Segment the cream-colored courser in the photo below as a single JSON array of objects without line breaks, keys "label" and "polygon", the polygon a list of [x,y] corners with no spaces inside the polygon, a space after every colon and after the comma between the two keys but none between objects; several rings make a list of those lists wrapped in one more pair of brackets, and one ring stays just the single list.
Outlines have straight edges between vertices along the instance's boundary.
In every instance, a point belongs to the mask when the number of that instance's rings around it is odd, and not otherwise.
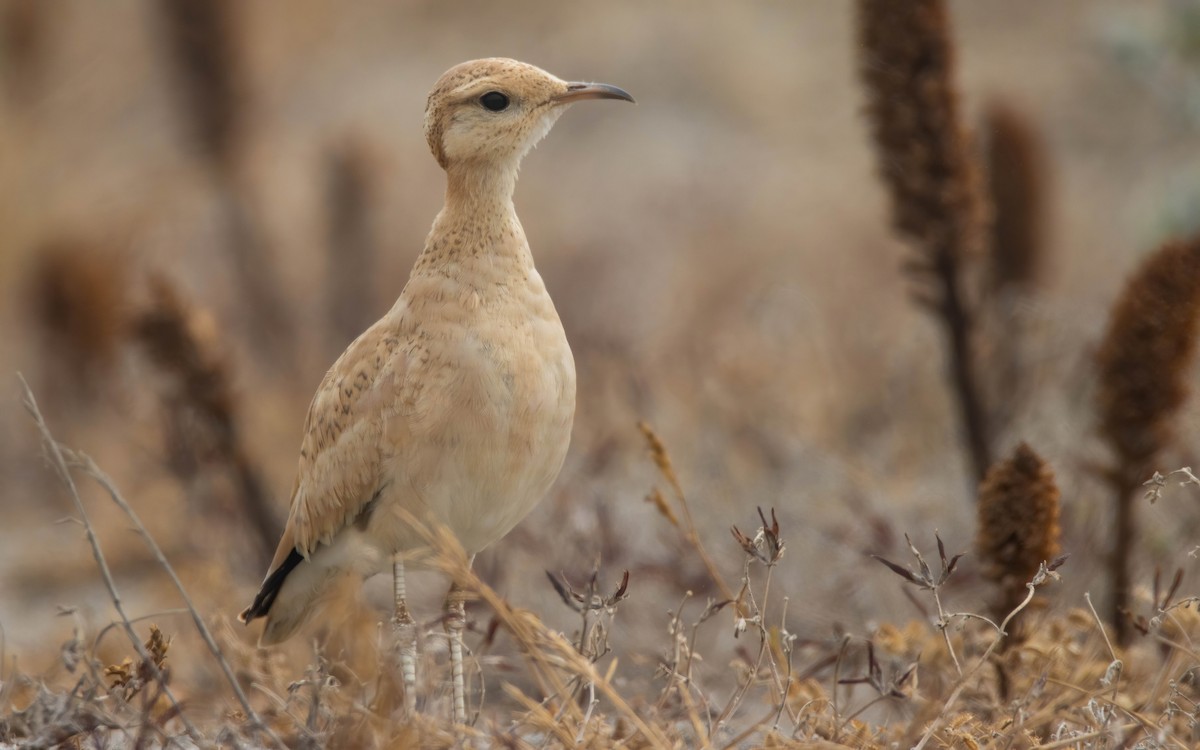
[{"label": "cream-colored courser", "polygon": [[[448,175],[445,201],[407,283],[391,310],[351,344],[324,377],[308,410],[289,519],[266,580],[242,620],[267,617],[261,644],[276,644],[297,632],[332,586],[355,574],[364,577],[380,572],[398,555],[425,543],[404,519],[412,517],[446,525],[470,556],[504,536],[542,499],[563,465],[572,427],[576,381],[572,354],[553,303],[536,269],[512,199],[521,158],[543,137],[570,103],[585,99],[632,99],[625,91],[603,84],[569,83],[530,65],[507,59],[485,59],[462,63],[442,75],[428,98],[424,128],[431,150]],[[396,562],[397,622],[409,618],[403,601],[403,564]],[[449,597],[450,614],[461,618],[462,601]],[[462,695],[456,695],[455,718],[462,721]],[[413,691],[406,663],[405,686]]]}]

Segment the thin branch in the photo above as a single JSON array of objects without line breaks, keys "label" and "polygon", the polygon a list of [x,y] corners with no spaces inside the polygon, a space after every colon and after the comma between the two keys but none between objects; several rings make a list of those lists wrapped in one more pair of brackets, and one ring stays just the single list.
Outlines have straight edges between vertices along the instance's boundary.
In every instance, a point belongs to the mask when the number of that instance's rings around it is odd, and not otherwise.
[{"label": "thin branch", "polygon": [[[189,611],[185,608],[173,608],[149,613],[129,620],[130,624],[160,617],[187,613]],[[120,621],[112,621],[99,631],[93,640],[92,647],[93,652],[97,649],[101,641],[110,630],[122,624]]]},{"label": "thin branch", "polygon": [[267,735],[277,746],[286,748],[285,744],[257,714],[239,683],[229,664],[172,566],[166,559],[157,543],[149,533],[136,513],[106,473],[101,470],[89,456],[83,453],[72,453],[73,462],[102,487],[118,507],[125,513],[160,565],[168,575],[185,604],[200,635],[216,660],[252,726]]},{"label": "thin branch", "polygon": [[1017,607],[1010,612],[1000,625],[1000,631],[986,650],[968,672],[960,677],[938,715],[930,725],[918,743],[914,746],[912,750],[922,750],[941,726],[964,689],[969,679],[988,661],[992,654],[1003,641],[1007,633],[1007,627],[1014,617],[1022,611],[1033,599],[1036,593],[1036,585],[1029,583],[1027,596]]},{"label": "thin branch", "polygon": [[37,426],[56,473],[67,489],[84,526],[88,541],[113,605],[120,618],[122,627],[137,653],[163,691],[190,738],[199,745],[208,747],[209,743],[184,714],[179,703],[166,683],[165,677],[153,660],[135,630],[125,611],[122,600],[104,554],[70,471],[62,448],[53,437],[41,413],[31,389],[19,372],[17,376],[23,391],[23,404]]}]

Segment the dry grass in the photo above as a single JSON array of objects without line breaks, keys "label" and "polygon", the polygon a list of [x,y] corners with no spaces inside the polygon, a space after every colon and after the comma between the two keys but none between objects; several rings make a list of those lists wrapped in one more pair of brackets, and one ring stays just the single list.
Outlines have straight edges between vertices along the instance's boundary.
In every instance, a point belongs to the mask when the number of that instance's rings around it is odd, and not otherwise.
[{"label": "dry grass", "polygon": [[[606,660],[612,623],[634,582],[627,572],[612,593],[603,593],[594,574],[584,592],[551,578],[558,595],[583,618],[575,639],[547,626],[535,613],[515,607],[471,571],[452,534],[425,530],[433,554],[419,562],[456,581],[487,610],[478,615],[491,621],[474,656],[479,662],[501,634],[512,641],[510,654],[488,662],[488,671],[507,672],[501,697],[477,708],[471,726],[452,728],[425,714],[405,719],[399,712],[391,647],[385,635],[364,646],[342,632],[324,641],[302,680],[289,680],[269,653],[249,647],[242,636],[222,627],[216,640],[183,589],[187,609],[229,681],[175,698],[167,656],[172,640],[151,623],[145,645],[135,635],[71,474],[77,472],[98,482],[141,531],[145,529],[109,478],[88,458],[56,443],[30,394],[26,403],[44,435],[47,450],[74,499],[136,655],[106,666],[94,648],[104,632],[89,637],[80,631],[61,649],[62,668],[73,677],[57,688],[34,676],[5,673],[1,697],[10,708],[0,723],[0,738],[31,747],[118,743],[161,744],[187,733],[193,740],[307,747],[448,747],[463,743],[515,747],[847,747],[1095,747],[1153,741],[1164,747],[1187,747],[1197,740],[1200,700],[1193,681],[1200,659],[1188,644],[1200,636],[1200,617],[1194,599],[1174,600],[1179,581],[1159,600],[1138,647],[1117,654],[1093,609],[1042,614],[1020,641],[1010,643],[1009,628],[1040,587],[1056,585],[1062,558],[1041,565],[1026,584],[1026,596],[998,620],[965,611],[946,611],[942,591],[955,573],[961,555],[949,556],[938,538],[939,568],[935,571],[910,541],[913,568],[885,561],[903,580],[931,593],[939,614],[932,623],[882,624],[866,639],[845,636],[835,642],[802,644],[788,629],[788,600],[771,600],[772,575],[787,546],[775,514],[752,534],[732,530],[744,560],[737,600],[709,601],[696,618],[685,622],[680,609],[664,619],[658,697],[628,693],[617,659]],[[703,627],[724,628],[725,638],[758,640],[734,661],[735,687],[722,701],[696,677],[704,658],[696,636]],[[243,711],[202,709],[232,688]],[[148,534],[144,538],[175,583],[177,576]],[[661,443],[655,443],[656,461],[665,471],[671,462]],[[420,703],[444,708],[442,696],[425,691]],[[425,671],[438,670],[427,657]]]}]

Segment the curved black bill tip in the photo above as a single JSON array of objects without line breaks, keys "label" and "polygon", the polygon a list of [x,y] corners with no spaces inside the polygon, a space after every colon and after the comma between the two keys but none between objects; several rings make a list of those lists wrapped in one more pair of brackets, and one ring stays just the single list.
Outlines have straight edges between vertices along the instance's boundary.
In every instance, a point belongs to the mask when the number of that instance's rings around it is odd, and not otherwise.
[{"label": "curved black bill tip", "polygon": [[567,91],[554,97],[555,103],[565,103],[588,99],[615,99],[636,103],[634,99],[629,93],[618,87],[609,84],[595,83],[574,82],[567,85]]}]

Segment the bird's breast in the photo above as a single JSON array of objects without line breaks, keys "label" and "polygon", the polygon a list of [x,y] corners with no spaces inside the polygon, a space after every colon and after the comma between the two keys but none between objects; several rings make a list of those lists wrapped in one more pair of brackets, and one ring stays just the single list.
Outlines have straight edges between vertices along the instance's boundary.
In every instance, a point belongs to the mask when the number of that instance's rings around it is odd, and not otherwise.
[{"label": "bird's breast", "polygon": [[563,327],[543,284],[536,278],[503,290],[447,289],[444,299],[452,308],[437,327],[438,317],[427,309],[420,336],[425,338],[430,356],[419,358],[406,377],[419,380],[419,397],[412,400],[406,418],[409,439],[396,467],[433,517],[449,526],[469,552],[476,552],[504,535],[541,500],[560,471],[569,443],[575,404],[575,367]]}]

